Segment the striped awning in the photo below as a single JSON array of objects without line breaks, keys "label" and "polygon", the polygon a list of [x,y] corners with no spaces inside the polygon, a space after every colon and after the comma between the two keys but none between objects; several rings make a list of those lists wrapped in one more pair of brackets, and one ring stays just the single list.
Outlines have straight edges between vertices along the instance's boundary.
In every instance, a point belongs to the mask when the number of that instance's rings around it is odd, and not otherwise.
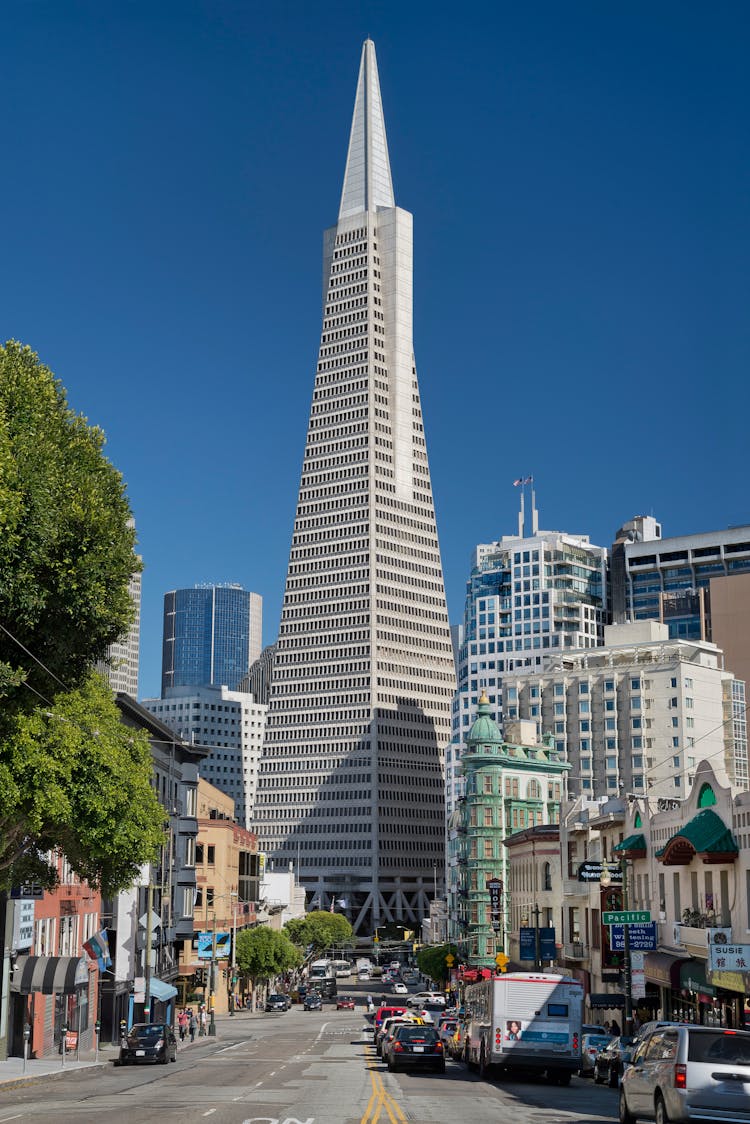
[{"label": "striped awning", "polygon": [[73,994],[80,987],[88,984],[89,974],[86,957],[63,957],[19,956],[14,967],[11,983],[11,992],[28,995],[34,992],[40,992],[44,994]]}]

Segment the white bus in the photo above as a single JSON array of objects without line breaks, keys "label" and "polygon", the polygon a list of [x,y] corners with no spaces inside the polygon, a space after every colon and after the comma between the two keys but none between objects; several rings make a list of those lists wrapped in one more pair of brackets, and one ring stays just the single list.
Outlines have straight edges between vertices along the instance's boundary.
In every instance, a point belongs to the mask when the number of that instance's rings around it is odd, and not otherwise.
[{"label": "white bus", "polygon": [[351,963],[346,960],[333,960],[331,963],[334,974],[336,978],[349,978],[351,975]]},{"label": "white bus", "polygon": [[467,987],[465,991],[465,1023],[464,1060],[483,1075],[491,1068],[522,1070],[546,1075],[548,1081],[561,1085],[568,1085],[572,1074],[579,1071],[581,1064],[581,1034],[583,1003],[583,985],[575,979],[553,974],[517,972],[501,975]]}]

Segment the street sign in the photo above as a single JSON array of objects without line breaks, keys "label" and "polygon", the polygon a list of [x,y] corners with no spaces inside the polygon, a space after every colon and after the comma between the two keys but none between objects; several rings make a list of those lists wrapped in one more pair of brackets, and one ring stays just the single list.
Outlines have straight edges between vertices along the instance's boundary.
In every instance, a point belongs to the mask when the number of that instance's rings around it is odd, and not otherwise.
[{"label": "street sign", "polygon": [[[629,934],[629,946],[631,950],[649,951],[657,949],[657,942],[656,922],[652,922],[644,924],[628,924]],[[621,924],[612,924],[610,931],[610,948],[615,951],[624,951],[624,934],[625,926]]]},{"label": "street sign", "polygon": [[[536,929],[532,927],[522,927],[520,930],[519,953],[520,960],[536,961]],[[551,927],[540,927],[539,932],[539,956],[541,961],[550,961],[556,959],[555,929]]]},{"label": "street sign", "polygon": [[498,968],[503,972],[506,970],[509,960],[508,955],[500,951],[495,957],[495,962]]},{"label": "street sign", "polygon": [[605,911],[602,915],[602,923],[605,925],[629,925],[651,923],[651,915],[649,910],[622,910],[620,911]]},{"label": "street sign", "polygon": [[229,931],[223,932],[202,931],[198,934],[197,951],[197,958],[207,960],[229,958],[231,950],[231,935]]},{"label": "street sign", "polygon": [[489,892],[490,902],[490,918],[493,929],[497,932],[501,928],[502,918],[502,896],[504,888],[504,884],[502,880],[496,877],[487,880],[486,886]]},{"label": "street sign", "polygon": [[449,953],[445,957],[445,962],[449,969],[452,967],[455,959],[453,955]]},{"label": "street sign", "polygon": [[146,911],[139,919],[139,925],[153,932],[161,923],[161,916],[153,909],[149,915]]},{"label": "street sign", "polygon": [[745,972],[750,971],[750,945],[720,944],[709,944],[709,966],[712,971],[736,971]]},{"label": "street sign", "polygon": [[[586,882],[599,882],[604,871],[604,865],[600,862],[582,862],[578,869],[577,881]],[[612,868],[608,868],[608,873],[612,884],[622,884],[622,872],[618,867]]]}]

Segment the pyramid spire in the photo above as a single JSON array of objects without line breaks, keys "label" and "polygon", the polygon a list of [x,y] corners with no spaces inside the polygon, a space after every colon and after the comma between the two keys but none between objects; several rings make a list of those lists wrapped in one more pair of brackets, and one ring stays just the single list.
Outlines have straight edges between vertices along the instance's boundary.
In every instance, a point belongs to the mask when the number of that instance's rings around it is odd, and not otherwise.
[{"label": "pyramid spire", "polygon": [[340,208],[339,218],[380,207],[393,208],[395,204],[388,152],[374,41],[367,39],[363,45]]}]

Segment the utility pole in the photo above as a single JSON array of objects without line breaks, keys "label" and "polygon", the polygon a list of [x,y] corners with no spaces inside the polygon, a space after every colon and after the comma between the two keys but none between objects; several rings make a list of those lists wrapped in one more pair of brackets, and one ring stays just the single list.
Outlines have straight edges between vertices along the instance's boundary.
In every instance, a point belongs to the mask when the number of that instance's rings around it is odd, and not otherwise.
[{"label": "utility pole", "polygon": [[153,882],[149,878],[147,897],[147,918],[145,938],[146,942],[145,957],[145,983],[144,1020],[151,1023],[151,973],[152,939],[151,917],[153,912],[153,903],[154,889]]},{"label": "utility pole", "polygon": [[541,949],[541,933],[539,923],[540,908],[536,904],[532,910],[535,920],[535,958],[534,963],[536,971],[540,971],[542,966]]},{"label": "utility pole", "polygon": [[237,903],[236,896],[233,905],[232,943],[231,952],[229,1012],[230,1016],[234,1016],[235,998],[236,951],[237,921]]},{"label": "utility pole", "polygon": [[[630,947],[629,924],[623,925],[624,965],[625,1005],[624,1031],[625,1035],[633,1035],[632,989],[632,971]],[[623,855],[620,863],[623,877],[622,883],[623,895],[623,910],[629,910],[627,872],[627,861]]]}]

